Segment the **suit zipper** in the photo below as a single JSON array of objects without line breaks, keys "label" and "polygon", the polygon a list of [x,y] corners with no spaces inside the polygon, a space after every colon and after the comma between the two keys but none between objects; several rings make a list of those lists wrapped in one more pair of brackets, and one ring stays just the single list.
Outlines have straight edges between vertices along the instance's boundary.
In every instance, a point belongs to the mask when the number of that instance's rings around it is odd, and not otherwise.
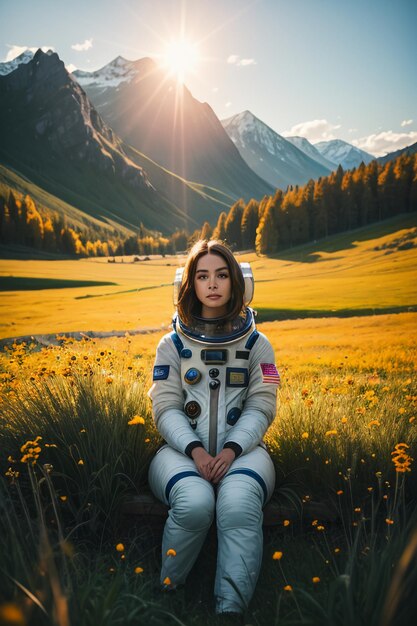
[{"label": "suit zipper", "polygon": [[220,385],[220,381],[216,379],[210,381],[209,385],[210,389],[209,419],[209,454],[214,457],[217,453],[217,445],[218,423],[218,406]]}]

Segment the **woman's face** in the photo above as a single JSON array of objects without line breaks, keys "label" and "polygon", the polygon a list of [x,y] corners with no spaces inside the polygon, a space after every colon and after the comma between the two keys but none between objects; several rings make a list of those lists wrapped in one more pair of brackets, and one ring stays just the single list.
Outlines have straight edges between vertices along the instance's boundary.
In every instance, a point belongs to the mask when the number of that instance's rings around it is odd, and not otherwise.
[{"label": "woman's face", "polygon": [[228,311],[228,303],[231,297],[231,284],[230,271],[224,258],[218,255],[207,253],[198,260],[194,281],[194,287],[197,298],[202,304],[201,316],[205,318],[214,318],[224,316]]}]

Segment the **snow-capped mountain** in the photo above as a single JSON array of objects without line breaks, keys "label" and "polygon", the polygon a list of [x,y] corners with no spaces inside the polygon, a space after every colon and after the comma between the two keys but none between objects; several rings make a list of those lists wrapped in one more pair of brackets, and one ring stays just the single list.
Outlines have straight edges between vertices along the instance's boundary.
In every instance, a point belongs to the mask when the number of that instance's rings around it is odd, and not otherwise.
[{"label": "snow-capped mountain", "polygon": [[73,76],[81,86],[90,85],[94,84],[99,89],[104,89],[108,87],[118,87],[123,82],[130,82],[137,74],[138,69],[135,65],[135,62],[130,61],[120,56],[118,56],[111,62],[99,70],[91,72],[80,70],[75,70],[72,74]]},{"label": "snow-capped mountain", "polygon": [[338,165],[342,165],[343,169],[346,170],[358,167],[362,161],[367,164],[376,158],[374,156],[340,139],[335,139],[337,140],[324,141],[314,144],[315,148],[327,159]]},{"label": "snow-capped mountain", "polygon": [[315,146],[309,142],[306,138],[298,136],[286,136],[285,138],[311,158],[320,163],[325,167],[330,170],[336,169],[338,164],[331,161],[323,156]]},{"label": "snow-capped mountain", "polygon": [[[18,66],[22,64],[26,64],[33,59],[34,54],[31,50],[27,49],[18,56],[11,61],[2,63],[0,63],[0,76],[4,76],[10,73],[15,70]],[[53,53],[50,51],[51,55]]]},{"label": "snow-capped mountain", "polygon": [[289,185],[304,184],[310,179],[329,174],[334,167],[327,168],[306,154],[291,142],[274,131],[249,111],[245,111],[222,121],[223,126],[242,156],[251,168],[260,176],[276,187],[285,188]]},{"label": "snow-capped mountain", "polygon": [[273,193],[274,188],[250,169],[231,140],[210,106],[195,99],[185,85],[180,85],[150,58],[131,61],[119,57],[99,70],[91,73],[75,71],[71,76],[81,83],[87,95],[106,123],[125,141],[139,151],[169,170],[188,180],[208,186],[224,194],[224,203],[231,204],[241,196],[246,200]]}]

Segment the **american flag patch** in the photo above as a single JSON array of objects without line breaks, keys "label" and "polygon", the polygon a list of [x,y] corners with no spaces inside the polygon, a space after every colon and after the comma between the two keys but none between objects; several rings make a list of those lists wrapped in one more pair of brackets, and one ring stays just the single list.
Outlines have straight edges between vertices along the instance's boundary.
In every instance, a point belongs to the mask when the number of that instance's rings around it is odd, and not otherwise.
[{"label": "american flag patch", "polygon": [[267,383],[279,385],[280,383],[280,376],[275,364],[267,363],[260,363],[262,374],[262,382]]}]

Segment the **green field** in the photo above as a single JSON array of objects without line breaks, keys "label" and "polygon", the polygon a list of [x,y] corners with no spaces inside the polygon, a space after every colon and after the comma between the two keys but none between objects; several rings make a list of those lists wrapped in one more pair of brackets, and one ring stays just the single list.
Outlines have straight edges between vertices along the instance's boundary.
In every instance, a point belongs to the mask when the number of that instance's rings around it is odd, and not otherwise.
[{"label": "green field", "polygon": [[[258,312],[260,321],[305,317],[386,313],[417,310],[417,232],[415,214],[399,217],[346,234],[335,236],[311,245],[298,247],[273,257],[259,257],[252,253],[239,256],[240,260],[250,261],[255,275],[255,297],[252,305]],[[84,330],[109,331],[116,329],[160,328],[168,326],[173,312],[171,286],[176,267],[184,262],[184,257],[162,257],[134,263],[131,258],[117,259],[118,263],[109,263],[104,258],[72,260],[0,260],[0,277],[9,277],[48,281],[48,286],[53,286],[53,281],[78,281],[70,288],[49,288],[44,291],[27,289],[3,291],[0,312],[0,338],[42,333],[65,332]],[[79,282],[92,281],[106,284],[84,286]]]}]

